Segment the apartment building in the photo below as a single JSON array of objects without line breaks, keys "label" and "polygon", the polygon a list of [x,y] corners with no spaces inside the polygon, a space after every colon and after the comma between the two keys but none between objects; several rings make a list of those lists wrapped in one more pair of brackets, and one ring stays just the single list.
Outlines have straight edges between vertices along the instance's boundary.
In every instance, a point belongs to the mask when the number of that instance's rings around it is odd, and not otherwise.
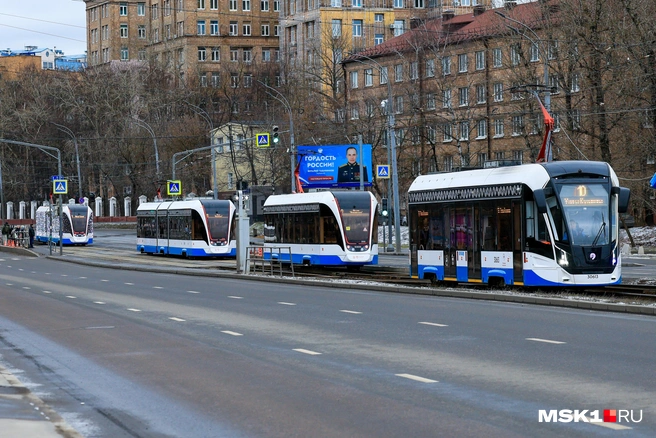
[{"label": "apartment building", "polygon": [[[180,83],[204,86],[220,86],[223,80],[235,81],[234,77],[230,78],[229,65],[238,63],[242,66],[273,65],[279,60],[278,32],[279,0],[86,0],[88,63],[92,67],[118,61],[124,62],[155,61],[173,71]],[[242,74],[247,77],[249,73],[242,70]]]}]

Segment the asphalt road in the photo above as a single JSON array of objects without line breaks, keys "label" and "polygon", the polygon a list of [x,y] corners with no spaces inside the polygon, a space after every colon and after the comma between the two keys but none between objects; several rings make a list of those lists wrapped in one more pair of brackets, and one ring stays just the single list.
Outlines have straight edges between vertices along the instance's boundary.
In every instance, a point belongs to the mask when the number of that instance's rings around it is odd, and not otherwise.
[{"label": "asphalt road", "polygon": [[[44,258],[13,257],[2,253],[0,264],[0,344],[2,356],[42,398],[87,437],[301,437],[564,436],[656,435],[656,372],[654,368],[656,320],[652,317],[500,303],[384,293],[320,286],[315,287],[83,267]],[[640,423],[539,423],[540,409],[632,410],[642,414]]]}]

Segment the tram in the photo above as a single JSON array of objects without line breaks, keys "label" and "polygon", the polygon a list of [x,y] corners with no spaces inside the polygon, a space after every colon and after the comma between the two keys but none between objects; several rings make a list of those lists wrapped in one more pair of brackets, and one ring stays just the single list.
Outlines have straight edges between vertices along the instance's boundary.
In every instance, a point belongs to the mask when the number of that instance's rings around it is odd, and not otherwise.
[{"label": "tram", "polygon": [[236,207],[230,200],[196,199],[195,200],[150,202],[141,204],[137,210],[137,242],[136,248],[140,253],[174,255],[188,257],[236,257],[235,216]]},{"label": "tram", "polygon": [[[85,245],[93,243],[93,212],[91,208],[83,204],[71,204],[62,206],[62,244],[67,245]],[[35,241],[43,243],[52,242],[59,244],[60,239],[60,226],[59,207],[53,205],[51,209],[50,205],[37,208],[36,213]]]},{"label": "tram", "polygon": [[263,206],[265,218],[264,239],[264,247],[278,250],[265,252],[264,257],[278,256],[281,261],[290,262],[305,265],[359,266],[378,263],[377,202],[371,192],[359,191],[325,191],[319,192],[268,196]]},{"label": "tram", "polygon": [[619,244],[619,213],[627,212],[630,190],[620,186],[614,170],[606,162],[562,161],[426,175],[415,178],[408,192],[410,242],[410,276],[437,281],[446,281],[543,287],[605,285],[621,283],[621,256]]}]

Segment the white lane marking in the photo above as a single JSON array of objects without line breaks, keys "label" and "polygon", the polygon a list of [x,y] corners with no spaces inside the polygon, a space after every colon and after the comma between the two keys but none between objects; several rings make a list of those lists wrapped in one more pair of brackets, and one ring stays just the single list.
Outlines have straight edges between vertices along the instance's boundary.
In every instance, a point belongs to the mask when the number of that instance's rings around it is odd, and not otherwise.
[{"label": "white lane marking", "polygon": [[67,274],[61,274],[62,277],[66,277],[69,275]]},{"label": "white lane marking", "polygon": [[231,331],[225,330],[227,331],[220,331],[223,333],[234,336],[243,336],[243,334],[237,332]]},{"label": "white lane marking", "polygon": [[35,274],[38,272],[34,271],[31,271],[31,273]]},{"label": "white lane marking", "polygon": [[108,282],[110,281],[106,279],[102,279],[99,281],[104,282]]},{"label": "white lane marking", "polygon": [[43,290],[43,293],[47,294],[51,294],[52,292],[47,290]]},{"label": "white lane marking", "polygon": [[95,304],[103,305],[107,303],[100,301],[94,301]]},{"label": "white lane marking", "polygon": [[83,276],[81,277],[78,278],[80,279],[87,279],[87,277]]},{"label": "white lane marking", "polygon": [[243,299],[243,297],[237,296],[228,296],[228,298],[237,299]]},{"label": "white lane marking", "polygon": [[163,289],[163,287],[157,286],[152,287],[155,289]]},{"label": "white lane marking", "polygon": [[175,317],[169,317],[169,319],[174,321],[181,322],[185,322],[186,320],[181,318]]},{"label": "white lane marking", "polygon": [[589,418],[590,424],[607,428],[614,430],[622,430],[633,429],[633,428],[614,423],[606,422],[591,422]]},{"label": "white lane marking", "polygon": [[358,311],[344,310],[340,310],[340,312],[352,314],[361,314],[363,313]]},{"label": "white lane marking", "polygon": [[89,330],[92,329],[113,329],[116,327],[114,326],[97,326],[93,327],[87,327],[85,328]]},{"label": "white lane marking", "polygon": [[123,284],[127,285],[134,285],[134,283],[133,283],[132,283],[127,282]]},{"label": "white lane marking", "polygon": [[141,310],[139,309],[131,308],[126,309],[129,311],[136,312],[141,312]]},{"label": "white lane marking", "polygon": [[191,290],[189,290],[186,292],[193,294],[200,294],[200,292]]},{"label": "white lane marking", "polygon": [[75,299],[76,297],[75,296],[67,295],[66,297],[71,299]]},{"label": "white lane marking", "polygon": [[413,380],[424,383],[437,383],[438,381],[410,374],[396,374],[396,376],[405,378]]},{"label": "white lane marking", "polygon": [[19,267],[19,271],[24,271],[24,269],[20,268]]},{"label": "white lane marking", "polygon": [[565,344],[566,342],[552,340],[537,338],[526,338],[526,340],[539,342],[555,344]]},{"label": "white lane marking", "polygon": [[444,324],[435,323],[427,322],[420,322],[417,324],[430,325],[428,326],[444,327],[448,327],[448,325]]},{"label": "white lane marking", "polygon": [[7,286],[13,286],[13,284],[11,283],[6,283]]},{"label": "white lane marking", "polygon": [[303,349],[293,349],[293,351],[294,351],[310,355],[321,355],[322,353],[317,352],[309,350]]},{"label": "white lane marking", "polygon": [[24,286],[21,288],[28,290],[32,289],[31,288],[26,286]]},{"label": "white lane marking", "polygon": [[283,305],[291,306],[295,306],[296,305],[295,303],[285,302],[278,302],[278,304]]}]

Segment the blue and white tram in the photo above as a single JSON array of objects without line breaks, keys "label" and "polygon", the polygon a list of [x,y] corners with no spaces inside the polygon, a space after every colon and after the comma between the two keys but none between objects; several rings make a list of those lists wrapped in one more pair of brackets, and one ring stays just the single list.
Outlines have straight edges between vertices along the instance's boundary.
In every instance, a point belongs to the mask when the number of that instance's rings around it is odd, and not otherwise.
[{"label": "blue and white tram", "polygon": [[[85,245],[93,243],[93,212],[91,208],[83,204],[71,204],[62,206],[62,244],[67,245]],[[60,239],[60,226],[59,209],[55,206],[40,206],[36,212],[35,241],[45,243],[51,241],[58,244]]]},{"label": "blue and white tram", "polygon": [[236,257],[235,220],[235,206],[230,200],[195,199],[183,201],[167,201],[142,203],[137,210],[137,251],[153,254],[175,255],[189,257]]},{"label": "blue and white tram", "polygon": [[408,191],[410,239],[410,276],[432,280],[531,286],[577,286],[618,284],[621,280],[621,257],[618,236],[619,214],[627,211],[630,191],[620,186],[615,172],[606,162],[564,161],[426,175],[416,178]]},{"label": "blue and white tram", "polygon": [[[269,196],[263,206],[265,218],[264,247],[278,248],[280,260],[287,262],[291,260],[294,264],[359,266],[378,263],[377,202],[371,192],[359,191],[324,191],[320,192]],[[271,256],[267,251],[265,257]]]}]

